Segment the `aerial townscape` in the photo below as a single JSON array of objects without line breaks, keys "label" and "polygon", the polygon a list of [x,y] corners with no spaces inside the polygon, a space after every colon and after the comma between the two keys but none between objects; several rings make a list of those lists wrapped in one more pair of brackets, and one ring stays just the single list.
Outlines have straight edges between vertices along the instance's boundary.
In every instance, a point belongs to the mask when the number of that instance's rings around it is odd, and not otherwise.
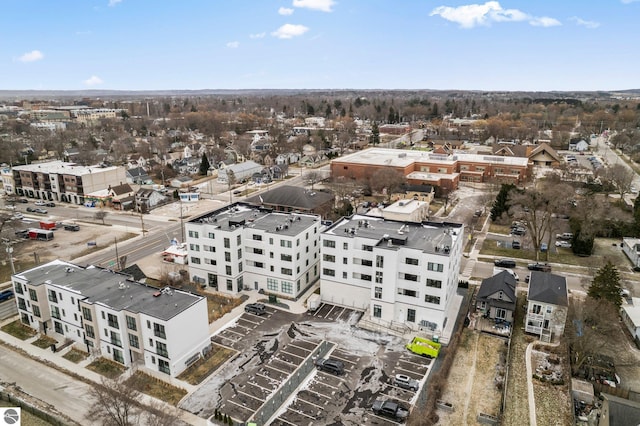
[{"label": "aerial townscape", "polygon": [[640,1],[620,0],[603,13],[602,5],[586,4],[579,14],[548,0],[441,4],[320,0],[160,3],[152,10],[131,0],[97,0],[71,8],[36,0],[8,5],[3,14],[17,17],[0,31],[10,43],[0,85],[0,371],[0,423],[16,425],[227,425],[248,426],[375,425],[636,426],[640,424],[640,81],[629,35],[636,35]]}]

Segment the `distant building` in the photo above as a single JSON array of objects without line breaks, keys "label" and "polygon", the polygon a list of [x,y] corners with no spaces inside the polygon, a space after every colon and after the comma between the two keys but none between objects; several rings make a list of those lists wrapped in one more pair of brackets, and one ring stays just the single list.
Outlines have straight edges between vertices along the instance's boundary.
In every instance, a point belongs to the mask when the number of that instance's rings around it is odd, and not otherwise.
[{"label": "distant building", "polygon": [[129,279],[129,275],[91,266],[85,268],[69,263],[57,260],[14,275],[12,279],[20,321],[40,333],[54,338],[60,342],[72,340],[78,349],[102,356],[129,367],[139,364],[151,370],[162,372],[174,378],[210,350],[207,304],[205,297],[167,287],[161,290]]},{"label": "distant building", "polygon": [[623,251],[628,258],[631,262],[634,268],[640,267],[640,239],[636,238],[624,237],[622,245]]},{"label": "distant building", "polygon": [[259,195],[245,200],[249,203],[265,207],[271,208],[279,212],[295,212],[317,214],[325,218],[332,210],[334,205],[334,197],[331,193],[320,191],[316,191],[294,186],[283,185],[274,188]]}]

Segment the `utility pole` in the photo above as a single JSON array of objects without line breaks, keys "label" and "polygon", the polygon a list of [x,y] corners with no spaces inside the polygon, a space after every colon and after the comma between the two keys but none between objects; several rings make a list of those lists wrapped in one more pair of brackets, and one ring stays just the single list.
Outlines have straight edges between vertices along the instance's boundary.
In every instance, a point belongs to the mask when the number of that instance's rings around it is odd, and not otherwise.
[{"label": "utility pole", "polygon": [[6,248],[6,252],[8,255],[11,268],[12,272],[12,275],[16,273],[14,264],[13,259],[13,249],[12,244],[13,244],[10,240],[6,239],[3,239],[3,242]]}]

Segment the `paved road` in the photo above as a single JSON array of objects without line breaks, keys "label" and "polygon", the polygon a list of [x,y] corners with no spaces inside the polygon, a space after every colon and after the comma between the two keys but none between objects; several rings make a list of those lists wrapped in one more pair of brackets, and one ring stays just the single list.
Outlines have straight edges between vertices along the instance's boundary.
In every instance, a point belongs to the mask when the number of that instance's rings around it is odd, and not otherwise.
[{"label": "paved road", "polygon": [[23,391],[56,407],[57,410],[68,415],[79,424],[89,424],[84,416],[90,407],[87,396],[90,390],[90,386],[83,382],[73,379],[57,370],[23,356],[4,347],[0,346],[0,379],[4,382],[17,383]]}]

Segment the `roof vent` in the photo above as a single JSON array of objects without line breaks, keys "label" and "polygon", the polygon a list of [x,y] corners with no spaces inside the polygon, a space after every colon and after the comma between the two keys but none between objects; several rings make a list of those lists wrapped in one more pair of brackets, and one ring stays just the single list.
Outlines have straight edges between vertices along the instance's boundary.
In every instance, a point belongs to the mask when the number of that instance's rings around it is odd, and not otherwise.
[{"label": "roof vent", "polygon": [[153,293],[153,297],[159,297],[162,293],[159,291]]}]

